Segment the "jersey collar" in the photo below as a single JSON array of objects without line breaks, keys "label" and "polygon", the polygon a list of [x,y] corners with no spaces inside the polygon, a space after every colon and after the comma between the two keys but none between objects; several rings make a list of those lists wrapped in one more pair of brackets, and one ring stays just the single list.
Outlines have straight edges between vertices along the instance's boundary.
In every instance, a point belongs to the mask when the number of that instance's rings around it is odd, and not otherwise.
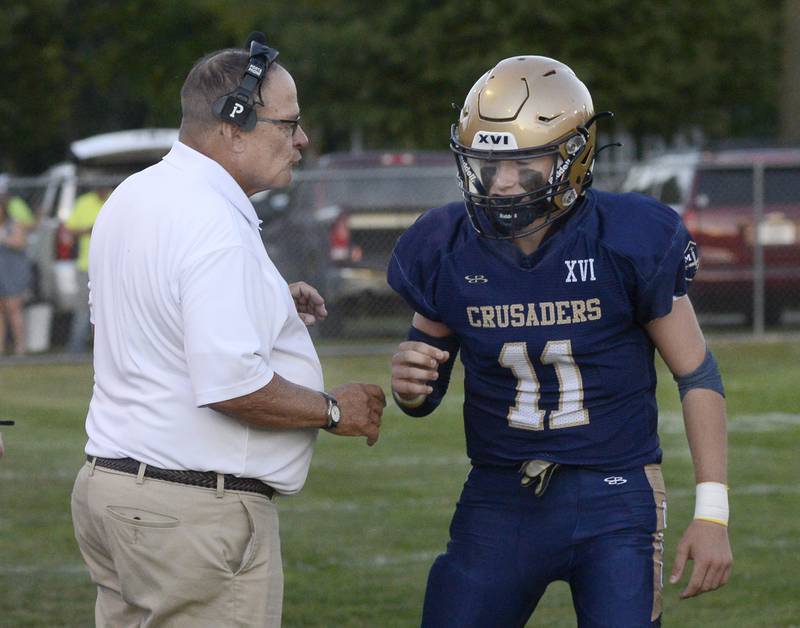
[{"label": "jersey collar", "polygon": [[532,269],[559,242],[569,234],[573,232],[595,205],[596,200],[592,190],[588,190],[582,199],[578,200],[578,205],[550,225],[538,248],[531,255],[524,255],[512,241],[504,240],[489,240],[485,238],[478,238],[482,243],[486,244],[503,258],[524,269]]}]

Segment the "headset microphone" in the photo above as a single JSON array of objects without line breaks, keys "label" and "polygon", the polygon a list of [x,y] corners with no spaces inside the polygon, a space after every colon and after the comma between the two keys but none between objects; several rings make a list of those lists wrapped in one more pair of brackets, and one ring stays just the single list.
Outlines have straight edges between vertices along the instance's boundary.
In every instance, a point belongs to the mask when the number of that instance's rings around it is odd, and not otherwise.
[{"label": "headset microphone", "polygon": [[259,31],[251,32],[246,41],[245,47],[248,47],[254,41],[260,44],[266,45],[266,38],[264,33]]},{"label": "headset microphone", "polygon": [[219,98],[212,106],[212,112],[218,118],[224,121],[235,124],[246,131],[252,130],[256,124],[256,117],[255,104],[263,104],[260,95],[260,87],[270,67],[278,56],[278,50],[266,46],[266,38],[263,32],[254,31],[247,39],[250,55],[247,68],[241,79],[239,86],[233,91]]}]

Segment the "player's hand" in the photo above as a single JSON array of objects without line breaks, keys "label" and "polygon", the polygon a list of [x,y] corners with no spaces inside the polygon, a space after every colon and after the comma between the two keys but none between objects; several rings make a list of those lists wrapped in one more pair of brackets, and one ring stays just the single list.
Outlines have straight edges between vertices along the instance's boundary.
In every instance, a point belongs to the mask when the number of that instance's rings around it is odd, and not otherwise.
[{"label": "player's hand", "polygon": [[0,433],[0,458],[2,458],[4,454],[4,446],[2,437],[2,433]]},{"label": "player's hand", "polygon": [[373,384],[357,383],[349,383],[337,387],[329,392],[338,400],[341,413],[341,418],[337,427],[330,430],[331,433],[346,436],[365,436],[367,440],[367,445],[372,446],[378,441],[383,410],[386,404],[384,392],[379,386]]},{"label": "player's hand", "polygon": [[392,389],[400,398],[411,399],[420,395],[428,396],[434,390],[427,382],[438,380],[438,367],[449,359],[449,352],[437,348],[431,345],[417,341],[404,341],[399,344],[397,352],[392,356]]},{"label": "player's hand", "polygon": [[328,315],[325,305],[324,299],[314,287],[301,281],[289,284],[290,292],[294,300],[298,314],[306,326],[310,326],[319,320],[324,320]]},{"label": "player's hand", "polygon": [[677,548],[676,556],[670,579],[670,584],[675,584],[681,579],[687,560],[693,560],[694,564],[689,582],[680,594],[680,598],[688,598],[717,589],[728,582],[733,562],[732,553],[728,537],[727,527],[716,523],[696,519],[691,522],[680,541]]}]

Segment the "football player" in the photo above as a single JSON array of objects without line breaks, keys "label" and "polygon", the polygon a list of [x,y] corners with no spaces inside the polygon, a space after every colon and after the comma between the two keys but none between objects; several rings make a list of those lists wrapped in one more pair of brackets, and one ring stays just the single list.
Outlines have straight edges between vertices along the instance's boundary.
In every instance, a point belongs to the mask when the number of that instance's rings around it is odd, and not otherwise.
[{"label": "football player", "polygon": [[660,626],[666,494],[660,467],[654,355],[656,348],[677,380],[697,484],[695,515],[679,543],[670,582],[679,582],[688,559],[694,563],[682,598],[720,588],[729,579],[732,557],[727,533],[726,424],[722,381],[686,292],[697,268],[697,249],[676,213],[647,196],[592,191],[592,166],[598,151],[595,113],[590,93],[567,65],[538,55],[504,59],[480,78],[470,90],[450,137],[464,200],[428,211],[398,240],[390,262],[387,280],[415,311],[408,339],[400,344],[392,362],[392,388],[397,403],[408,414],[419,417],[434,411],[445,393],[458,351],[465,370],[464,422],[471,469],[452,520],[447,551],[435,560],[428,581],[421,624],[432,627],[524,626],[549,583],[559,579],[569,583],[579,626]]}]

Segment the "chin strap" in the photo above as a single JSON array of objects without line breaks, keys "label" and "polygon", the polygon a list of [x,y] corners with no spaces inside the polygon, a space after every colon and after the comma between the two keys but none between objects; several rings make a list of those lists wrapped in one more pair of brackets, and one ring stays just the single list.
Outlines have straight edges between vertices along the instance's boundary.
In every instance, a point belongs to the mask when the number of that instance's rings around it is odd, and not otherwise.
[{"label": "chin strap", "polygon": [[623,145],[622,143],[618,142],[613,142],[606,144],[599,148],[595,151],[595,158],[604,150],[608,148],[617,147],[622,147]]}]

